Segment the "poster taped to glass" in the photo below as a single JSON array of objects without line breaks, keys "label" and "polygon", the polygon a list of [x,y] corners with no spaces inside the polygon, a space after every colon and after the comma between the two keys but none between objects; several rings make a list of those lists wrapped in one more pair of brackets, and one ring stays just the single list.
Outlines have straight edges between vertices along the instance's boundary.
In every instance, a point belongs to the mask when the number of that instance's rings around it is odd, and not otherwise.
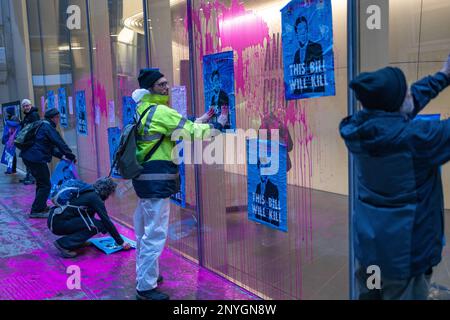
[{"label": "poster taped to glass", "polygon": [[313,98],[335,95],[334,53],[333,52],[333,33],[332,10],[331,0],[293,0],[281,10],[282,16],[282,34],[285,93],[286,100],[291,100]]}]

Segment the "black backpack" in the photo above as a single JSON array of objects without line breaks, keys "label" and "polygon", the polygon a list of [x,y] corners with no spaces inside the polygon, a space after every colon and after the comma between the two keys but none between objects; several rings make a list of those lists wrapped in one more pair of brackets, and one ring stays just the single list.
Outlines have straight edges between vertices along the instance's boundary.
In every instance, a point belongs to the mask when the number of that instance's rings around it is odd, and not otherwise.
[{"label": "black backpack", "polygon": [[[109,176],[111,176],[113,170],[115,167],[123,179],[133,179],[138,177],[143,172],[143,167],[138,162],[136,157],[137,149],[136,139],[137,131],[141,124],[141,121],[151,108],[157,105],[152,105],[144,111],[137,122],[135,117],[135,122],[126,126],[125,127],[121,135],[119,145],[114,156],[113,164],[112,164]],[[156,145],[155,145],[145,157],[144,162],[148,160],[160,146],[164,138],[164,134]]]},{"label": "black backpack", "polygon": [[15,147],[22,151],[26,150],[32,146],[35,142],[35,138],[38,131],[41,126],[42,126],[44,122],[48,123],[48,121],[43,120],[37,121],[36,121],[27,125],[22,129],[21,129],[17,135],[15,140],[14,141]]}]

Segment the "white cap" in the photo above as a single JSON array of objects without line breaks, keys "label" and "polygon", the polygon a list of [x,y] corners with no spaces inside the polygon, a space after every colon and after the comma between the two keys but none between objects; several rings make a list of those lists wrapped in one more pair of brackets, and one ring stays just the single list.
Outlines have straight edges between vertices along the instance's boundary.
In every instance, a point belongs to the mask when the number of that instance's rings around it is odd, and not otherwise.
[{"label": "white cap", "polygon": [[21,106],[27,105],[31,105],[32,104],[30,100],[28,99],[23,99],[21,103]]}]

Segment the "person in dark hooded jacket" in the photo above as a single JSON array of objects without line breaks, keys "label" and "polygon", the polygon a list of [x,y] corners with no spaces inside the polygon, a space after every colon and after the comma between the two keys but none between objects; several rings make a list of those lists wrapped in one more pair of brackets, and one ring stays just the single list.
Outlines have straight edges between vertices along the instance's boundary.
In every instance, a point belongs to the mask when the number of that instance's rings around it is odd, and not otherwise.
[{"label": "person in dark hooded jacket", "polygon": [[[417,114],[433,99],[450,84],[450,55],[442,70],[433,76],[428,76],[418,81],[408,88],[405,76],[400,69],[389,67],[371,73],[363,73],[349,83],[364,108],[354,115],[343,120],[340,125],[340,133],[350,153],[354,156],[356,175],[356,189],[355,210],[353,225],[355,254],[357,262],[356,275],[358,299],[387,299],[418,300],[427,299],[432,270],[441,261],[444,238],[444,203],[440,167],[450,160],[450,119],[439,121],[426,121],[414,120]],[[374,274],[367,269],[374,266],[379,267],[381,286],[372,290],[368,289],[367,280]]]},{"label": "person in dark hooded jacket", "polygon": [[47,163],[51,162],[53,156],[62,159],[66,159],[73,162],[77,159],[70,149],[64,141],[56,129],[57,124],[59,121],[59,111],[53,108],[46,111],[44,120],[41,126],[37,131],[34,143],[31,147],[22,151],[21,156],[26,166],[29,167],[33,176],[36,180],[36,196],[31,209],[30,218],[48,218],[48,209],[46,202],[50,193],[51,188],[50,173]]},{"label": "person in dark hooded jacket", "polygon": [[[40,115],[39,117],[38,109],[32,105],[31,101],[28,99],[24,99],[21,104],[23,110],[24,116],[24,118],[21,123],[21,127],[22,129],[28,125],[32,123],[40,120]],[[35,182],[30,170],[27,166],[26,169],[27,170],[25,179],[24,179],[20,181],[24,183],[24,185],[34,184]]]}]

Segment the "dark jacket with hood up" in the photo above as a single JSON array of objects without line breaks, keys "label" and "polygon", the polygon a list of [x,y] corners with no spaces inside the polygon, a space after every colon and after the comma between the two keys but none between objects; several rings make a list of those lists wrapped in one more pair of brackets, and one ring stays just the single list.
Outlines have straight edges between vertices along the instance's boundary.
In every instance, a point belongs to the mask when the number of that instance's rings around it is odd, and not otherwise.
[{"label": "dark jacket with hood up", "polygon": [[354,241],[355,255],[362,267],[376,265],[380,267],[383,276],[392,279],[406,279],[426,273],[440,262],[444,240],[444,205],[440,166],[450,160],[450,119],[439,121],[414,120],[415,116],[434,98],[450,84],[450,79],[442,72],[433,76],[429,76],[415,83],[411,88],[415,106],[413,114],[408,117],[398,112],[388,112],[364,109],[353,116],[343,120],[340,125],[340,133],[355,161],[357,179],[354,224]]}]

